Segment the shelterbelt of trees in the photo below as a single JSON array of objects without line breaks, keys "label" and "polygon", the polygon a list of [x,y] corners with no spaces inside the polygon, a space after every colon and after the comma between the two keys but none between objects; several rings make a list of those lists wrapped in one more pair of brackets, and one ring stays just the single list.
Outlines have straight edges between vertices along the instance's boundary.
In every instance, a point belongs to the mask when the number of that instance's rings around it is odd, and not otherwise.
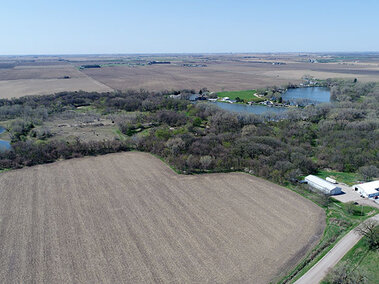
[{"label": "shelterbelt of trees", "polygon": [[[213,172],[244,170],[280,183],[293,180],[299,176],[311,173],[323,168],[329,168],[340,171],[353,172],[363,168],[376,170],[379,166],[379,86],[373,83],[364,83],[350,81],[328,80],[327,84],[332,88],[332,103],[308,106],[302,109],[293,109],[285,114],[260,116],[256,115],[244,115],[224,111],[210,104],[191,104],[188,100],[170,98],[169,95],[177,92],[161,92],[133,91],[109,93],[66,92],[47,96],[25,97],[8,100],[0,100],[0,121],[16,119],[9,129],[12,137],[12,147],[10,151],[0,153],[0,169],[17,168],[56,161],[62,159],[132,150],[146,151],[160,156],[174,168],[182,173]],[[116,114],[134,112],[131,116],[125,116],[117,121],[117,125],[126,138],[100,142],[88,141],[59,141],[41,138],[37,140],[28,139],[28,135],[36,125],[42,124],[47,119],[55,114],[75,109],[80,106],[88,106],[109,117]],[[191,92],[183,90],[183,97]]]}]

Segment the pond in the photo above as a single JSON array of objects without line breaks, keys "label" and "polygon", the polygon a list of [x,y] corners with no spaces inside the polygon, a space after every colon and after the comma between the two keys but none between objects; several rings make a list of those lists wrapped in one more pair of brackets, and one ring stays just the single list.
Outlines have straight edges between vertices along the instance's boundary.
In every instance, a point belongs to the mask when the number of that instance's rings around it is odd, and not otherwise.
[{"label": "pond", "polygon": [[262,105],[252,105],[231,103],[215,102],[214,104],[221,108],[225,110],[232,111],[232,112],[245,113],[262,114],[273,113],[277,114],[285,112],[288,108],[280,107],[270,107]]},{"label": "pond", "polygon": [[308,102],[308,104],[311,103],[325,103],[330,102],[330,89],[325,87],[306,87],[304,88],[300,88],[290,89],[285,92],[282,97],[284,102],[288,102],[288,100],[291,104],[297,101]]},{"label": "pond", "polygon": [[[291,105],[297,104],[305,106],[311,103],[315,104],[320,103],[325,103],[330,102],[330,90],[325,87],[306,87],[302,88],[289,89],[286,93],[283,94],[283,101],[292,103]],[[258,105],[234,104],[219,102],[215,102],[214,104],[221,108],[225,110],[241,113],[266,114],[270,113],[279,114],[283,113],[289,109],[285,107],[271,107],[263,105]]]},{"label": "pond", "polygon": [[[7,150],[11,148],[11,146],[9,141],[1,140],[0,141],[0,151],[2,151]],[[0,126],[0,134],[5,132],[6,130],[6,129]]]}]

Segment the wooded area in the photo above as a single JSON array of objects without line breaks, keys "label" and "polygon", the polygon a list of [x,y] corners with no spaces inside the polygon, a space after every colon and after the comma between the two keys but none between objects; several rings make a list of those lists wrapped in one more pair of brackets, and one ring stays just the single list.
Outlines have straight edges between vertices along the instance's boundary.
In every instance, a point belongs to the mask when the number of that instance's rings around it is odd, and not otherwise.
[{"label": "wooded area", "polygon": [[[52,95],[0,100],[0,120],[11,121],[9,129],[12,139],[12,151],[0,153],[0,169],[16,168],[55,161],[61,158],[69,158],[135,149],[159,155],[177,170],[184,173],[233,171],[244,170],[280,183],[296,180],[299,176],[311,173],[324,168],[329,168],[340,171],[354,172],[363,167],[379,168],[379,117],[379,87],[373,83],[362,83],[351,81],[328,80],[327,83],[331,88],[333,102],[289,110],[286,114],[269,115],[237,114],[221,110],[210,104],[191,104],[188,100],[170,98],[169,94],[178,94],[179,92],[161,92],[133,91],[109,93],[67,92]],[[122,140],[118,138],[108,141],[59,141],[48,139],[53,133],[40,131],[33,134],[33,128],[37,125],[43,125],[44,121],[55,114],[74,110],[82,106],[89,106],[103,116],[112,117],[117,116],[115,122],[120,130],[127,138]],[[191,90],[179,91],[185,99],[191,94]]]}]

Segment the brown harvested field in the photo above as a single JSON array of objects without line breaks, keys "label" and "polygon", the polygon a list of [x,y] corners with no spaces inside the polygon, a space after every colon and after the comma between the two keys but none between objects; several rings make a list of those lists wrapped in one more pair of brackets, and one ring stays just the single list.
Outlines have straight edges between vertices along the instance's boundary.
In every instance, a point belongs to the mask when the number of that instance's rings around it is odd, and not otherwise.
[{"label": "brown harvested field", "polygon": [[72,78],[67,80],[61,79],[38,79],[18,80],[0,81],[0,98],[8,98],[19,97],[29,95],[38,95],[51,94],[66,91],[80,91],[80,90],[89,92],[93,91],[98,92],[110,92],[114,90],[92,79],[83,77],[84,78]]},{"label": "brown harvested field", "polygon": [[133,89],[144,89],[157,91],[175,89],[199,89],[205,87],[212,91],[224,91],[252,89],[276,85],[280,86],[289,83],[298,83],[302,82],[301,78],[305,75],[310,75],[318,79],[337,78],[347,78],[352,79],[357,78],[361,81],[379,81],[379,65],[375,67],[369,66],[333,64],[319,64],[309,63],[289,62],[284,65],[273,65],[270,63],[264,63],[232,61],[226,59],[221,62],[207,62],[207,67],[183,67],[179,64],[142,66],[131,66],[123,65],[110,67],[106,67],[99,69],[88,69],[84,70],[85,73],[96,80],[112,88],[120,90]]},{"label": "brown harvested field", "polygon": [[[25,95],[37,95],[65,91],[93,91],[106,92],[114,90],[143,89],[153,91],[191,89],[198,90],[205,87],[212,91],[224,91],[253,89],[275,85],[279,86],[289,83],[301,83],[303,75],[309,75],[319,79],[336,78],[357,79],[364,82],[371,81],[379,81],[379,54],[370,55],[366,54],[336,55],[293,53],[279,53],[277,54],[199,54],[133,55],[51,56],[31,57],[0,57],[0,98],[18,97]],[[103,67],[79,70],[80,65],[97,64]],[[171,61],[169,65],[147,65],[152,61]],[[313,59],[328,61],[328,63],[310,63]],[[71,79],[60,79],[68,75]]]},{"label": "brown harvested field", "polygon": [[293,192],[261,179],[243,173],[213,174],[190,176],[178,175],[158,159],[146,153],[132,152],[71,160],[2,173],[0,179],[0,283],[118,283],[122,282],[129,283],[266,283],[284,273],[298,261],[319,239],[325,226],[323,210]]},{"label": "brown harvested field", "polygon": [[[86,91],[109,92],[113,91],[113,89],[89,77],[71,65],[65,65],[48,65],[17,66],[13,68],[0,69],[0,98],[6,98],[19,97],[27,95],[37,95],[50,94],[65,91],[77,91],[81,90]],[[69,76],[69,79],[63,79],[64,76]]]}]

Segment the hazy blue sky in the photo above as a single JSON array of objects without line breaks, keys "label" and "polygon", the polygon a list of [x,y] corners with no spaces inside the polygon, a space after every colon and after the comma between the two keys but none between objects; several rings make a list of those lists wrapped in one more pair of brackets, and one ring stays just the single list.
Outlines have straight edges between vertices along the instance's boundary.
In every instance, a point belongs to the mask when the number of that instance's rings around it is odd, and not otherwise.
[{"label": "hazy blue sky", "polygon": [[105,53],[218,52],[324,51],[379,51],[379,0],[316,0],[312,1],[284,0],[247,1],[236,0],[92,0],[0,0],[0,54],[50,54]]}]

